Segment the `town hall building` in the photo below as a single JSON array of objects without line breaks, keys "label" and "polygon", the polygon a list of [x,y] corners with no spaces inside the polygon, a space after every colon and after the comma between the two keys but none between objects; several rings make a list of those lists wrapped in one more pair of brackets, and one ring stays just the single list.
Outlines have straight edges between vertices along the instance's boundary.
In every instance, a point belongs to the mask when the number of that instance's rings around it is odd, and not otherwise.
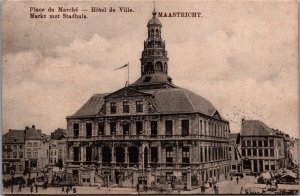
[{"label": "town hall building", "polygon": [[187,189],[213,179],[217,181],[223,180],[229,175],[230,159],[228,154],[230,129],[228,121],[224,119],[210,101],[186,89],[176,86],[168,74],[169,61],[165,42],[162,38],[161,31],[162,25],[154,11],[147,25],[148,31],[148,37],[144,43],[141,60],[141,76],[136,82],[111,93],[94,94],[76,113],[67,117],[67,146],[68,150],[67,171],[73,175],[73,180],[80,185],[93,185],[97,183],[113,183],[122,186],[134,186],[138,183],[144,183],[149,184],[174,181],[187,185]]}]

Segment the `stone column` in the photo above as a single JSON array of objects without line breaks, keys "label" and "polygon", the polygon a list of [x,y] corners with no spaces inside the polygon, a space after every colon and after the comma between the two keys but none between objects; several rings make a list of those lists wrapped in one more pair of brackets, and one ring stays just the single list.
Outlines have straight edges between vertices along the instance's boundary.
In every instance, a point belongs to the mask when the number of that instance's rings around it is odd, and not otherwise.
[{"label": "stone column", "polygon": [[95,169],[93,166],[92,169],[90,171],[90,186],[94,186],[94,185],[95,181],[94,183],[95,175]]},{"label": "stone column", "polygon": [[191,171],[190,167],[188,167],[187,172],[187,189],[188,191],[191,190],[192,186],[191,185]]},{"label": "stone column", "polygon": [[129,162],[128,150],[128,146],[126,144],[125,149],[125,164],[128,164]]},{"label": "stone column", "polygon": [[158,146],[158,163],[161,163],[162,161],[162,153],[161,144],[159,141],[157,148]]},{"label": "stone column", "polygon": [[136,166],[132,169],[133,175],[133,188],[135,188],[138,183],[138,170]]},{"label": "stone column", "polygon": [[151,186],[151,168],[148,164],[147,171],[147,185],[148,187]]},{"label": "stone column", "polygon": [[73,147],[70,147],[69,150],[69,159],[70,161],[74,161],[74,154]]},{"label": "stone column", "polygon": [[80,146],[80,161],[83,162],[84,160],[84,147],[82,146]]}]

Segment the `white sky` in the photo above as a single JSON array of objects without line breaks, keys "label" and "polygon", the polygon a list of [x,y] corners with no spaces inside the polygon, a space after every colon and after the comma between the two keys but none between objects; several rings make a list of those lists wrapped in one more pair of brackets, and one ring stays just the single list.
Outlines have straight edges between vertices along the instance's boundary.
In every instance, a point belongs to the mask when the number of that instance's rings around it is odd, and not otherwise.
[{"label": "white sky", "polygon": [[[114,2],[95,1],[91,2],[27,2],[15,1],[3,3],[3,53],[2,60],[3,88],[2,123],[3,133],[10,129],[22,129],[33,124],[47,133],[59,127],[66,128],[65,117],[74,113],[94,94],[114,91],[124,86],[127,77],[126,70],[112,71],[130,61],[130,81],[134,82],[140,75],[140,59],[144,41],[147,36],[147,23],[150,18],[153,7],[152,1]],[[240,131],[241,118],[261,120],[271,127],[280,129],[294,137],[298,137],[298,110],[297,23],[297,1],[275,0],[273,1],[179,1],[175,2],[156,1],[156,10],[164,12],[191,11],[204,13],[202,18],[159,18],[163,25],[162,36],[166,42],[169,58],[169,74],[176,85],[189,89],[211,101],[225,119],[229,119],[232,133]],[[134,13],[87,13],[89,18],[85,20],[67,19],[29,19],[29,6],[43,7],[72,6],[90,10],[92,6],[105,7],[114,7],[125,6],[133,9]]]}]

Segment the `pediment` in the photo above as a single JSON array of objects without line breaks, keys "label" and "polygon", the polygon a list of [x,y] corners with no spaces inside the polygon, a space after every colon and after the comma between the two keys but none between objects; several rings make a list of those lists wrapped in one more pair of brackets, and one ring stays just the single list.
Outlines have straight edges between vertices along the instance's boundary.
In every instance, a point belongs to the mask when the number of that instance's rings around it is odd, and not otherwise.
[{"label": "pediment", "polygon": [[213,114],[213,118],[217,119],[222,120],[222,119],[218,111],[216,110]]},{"label": "pediment", "polygon": [[125,87],[121,89],[110,94],[105,97],[105,99],[118,98],[135,97],[141,97],[148,96],[152,96],[152,94],[142,92],[128,87]]}]

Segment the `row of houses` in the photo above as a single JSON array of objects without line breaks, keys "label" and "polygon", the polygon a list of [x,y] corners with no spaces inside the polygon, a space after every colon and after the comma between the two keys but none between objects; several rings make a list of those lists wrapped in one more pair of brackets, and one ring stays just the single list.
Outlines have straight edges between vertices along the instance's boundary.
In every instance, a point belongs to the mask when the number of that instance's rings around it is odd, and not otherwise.
[{"label": "row of houses", "polygon": [[287,169],[297,168],[299,164],[298,160],[299,146],[299,139],[295,138],[291,138],[288,134],[282,132],[277,129],[273,129],[271,128],[261,121],[257,120],[246,120],[242,119],[241,133],[231,133],[229,137],[230,139],[230,146],[229,151],[232,163],[231,166],[231,172],[244,173],[259,173],[271,171],[277,171],[282,168],[289,168]]},{"label": "row of houses", "polygon": [[67,154],[66,151],[66,129],[58,129],[49,135],[44,134],[41,130],[37,129],[33,124],[32,127],[27,127],[23,130],[10,130],[2,136],[2,168],[3,174],[22,174],[37,175],[43,173],[45,168],[51,165],[61,167],[65,164]]}]

